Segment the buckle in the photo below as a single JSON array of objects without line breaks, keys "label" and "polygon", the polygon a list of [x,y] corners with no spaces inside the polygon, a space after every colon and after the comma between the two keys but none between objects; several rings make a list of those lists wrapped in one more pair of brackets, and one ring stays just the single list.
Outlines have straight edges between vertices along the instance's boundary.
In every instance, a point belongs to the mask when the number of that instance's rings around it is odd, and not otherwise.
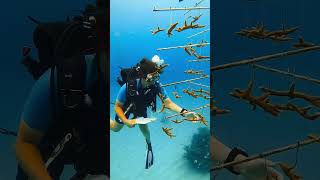
[{"label": "buckle", "polygon": [[62,100],[63,106],[67,108],[68,109],[73,109],[79,106],[83,101],[84,94],[83,90],[71,89],[60,89],[60,92],[62,96]]}]

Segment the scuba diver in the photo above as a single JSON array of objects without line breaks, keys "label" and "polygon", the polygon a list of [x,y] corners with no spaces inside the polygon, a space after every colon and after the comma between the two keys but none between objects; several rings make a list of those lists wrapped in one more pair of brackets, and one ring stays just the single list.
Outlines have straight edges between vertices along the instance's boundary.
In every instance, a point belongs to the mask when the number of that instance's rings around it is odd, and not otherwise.
[{"label": "scuba diver", "polygon": [[[16,140],[15,151],[18,162],[17,180],[59,180],[65,165],[73,165],[76,173],[71,179],[75,180],[82,179],[109,179],[109,129],[107,120],[108,114],[107,110],[109,93],[109,59],[107,55],[110,49],[108,35],[109,13],[109,3],[105,0],[97,0],[95,5],[88,5],[82,16],[76,17],[72,21],[48,23],[39,23],[34,34],[35,43],[38,48],[39,57],[39,63],[44,63],[37,74],[39,78],[35,83],[25,104]],[[28,56],[28,50],[24,50],[24,57]],[[46,47],[40,46],[47,43]],[[46,49],[48,47],[54,49]]]},{"label": "scuba diver", "polygon": [[[184,118],[191,119],[197,119],[200,117],[194,112],[192,112],[180,107],[170,100],[165,90],[159,81],[160,75],[167,65],[155,54],[151,61],[145,58],[142,59],[135,67],[121,70],[121,74],[122,80],[118,79],[118,81],[121,87],[118,93],[115,105],[115,111],[116,113],[115,120],[110,119],[110,129],[115,132],[119,131],[126,125],[131,128],[138,124],[141,131],[146,140],[147,148],[145,169],[149,169],[153,164],[153,154],[150,136],[150,133],[147,122],[141,123],[141,119],[147,119],[152,122],[152,118],[147,118],[147,108],[151,107],[154,112],[156,111],[156,102],[157,96],[159,96],[164,107],[182,115]],[[131,114],[133,115],[132,119],[128,119]]]},{"label": "scuba diver", "polygon": [[[38,60],[37,60],[30,56],[31,51],[31,47],[23,47],[23,58],[21,63],[26,67],[28,71],[32,76],[34,80],[40,79],[41,75],[54,65],[57,54],[57,50],[64,51],[59,53],[65,56],[69,56],[80,51],[84,53],[90,54],[94,47],[96,42],[96,36],[92,34],[92,25],[97,21],[95,16],[96,8],[93,4],[88,4],[82,14],[82,16],[75,16],[71,21],[69,16],[65,22],[41,22],[37,20],[30,16],[27,17],[38,26],[35,28],[33,35],[34,46],[38,49]],[[83,22],[83,28],[77,32],[77,25],[82,24]]]},{"label": "scuba diver", "polygon": [[[273,163],[268,160],[260,158],[233,166],[227,168],[230,172],[236,175],[241,175],[248,180],[263,180],[267,179],[274,180],[284,180],[282,174],[277,171],[272,167]],[[248,155],[246,152],[238,148],[234,148],[232,149],[228,147],[211,135],[210,138],[210,152],[212,161],[216,161],[220,162],[227,163],[234,161],[245,159]]]}]

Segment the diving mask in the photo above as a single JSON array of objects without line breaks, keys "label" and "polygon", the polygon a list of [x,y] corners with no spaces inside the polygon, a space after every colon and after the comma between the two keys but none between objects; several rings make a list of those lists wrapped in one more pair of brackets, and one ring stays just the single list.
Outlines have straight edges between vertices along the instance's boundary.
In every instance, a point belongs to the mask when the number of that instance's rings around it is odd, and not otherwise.
[{"label": "diving mask", "polygon": [[160,77],[160,74],[157,72],[153,72],[155,73],[151,73],[147,74],[146,81],[147,82],[154,82],[159,81]]}]

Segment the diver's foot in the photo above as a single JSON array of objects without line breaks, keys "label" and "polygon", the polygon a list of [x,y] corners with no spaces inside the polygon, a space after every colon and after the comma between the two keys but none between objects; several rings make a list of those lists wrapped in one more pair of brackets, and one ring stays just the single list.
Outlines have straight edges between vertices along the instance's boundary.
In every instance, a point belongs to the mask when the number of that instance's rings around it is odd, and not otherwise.
[{"label": "diver's foot", "polygon": [[147,145],[146,158],[146,160],[145,169],[149,169],[153,164],[153,157],[154,159],[153,154],[151,142],[149,144],[146,140]]}]

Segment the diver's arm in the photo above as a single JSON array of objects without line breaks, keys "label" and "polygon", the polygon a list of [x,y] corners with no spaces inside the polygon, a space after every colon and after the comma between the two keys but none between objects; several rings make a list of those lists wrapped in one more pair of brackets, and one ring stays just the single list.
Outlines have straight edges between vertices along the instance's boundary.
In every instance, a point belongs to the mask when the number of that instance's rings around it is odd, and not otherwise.
[{"label": "diver's arm", "polygon": [[115,105],[115,111],[118,117],[122,120],[124,124],[128,125],[132,125],[132,123],[136,123],[134,122],[136,121],[128,120],[125,115],[123,110],[123,106],[117,101]]},{"label": "diver's arm", "polygon": [[164,106],[169,109],[177,113],[180,113],[182,109],[182,108],[173,102],[172,102],[170,98],[166,98],[164,101]]},{"label": "diver's arm", "polygon": [[18,159],[20,165],[25,172],[31,179],[38,180],[52,180],[46,168],[40,152],[37,146],[41,140],[43,136],[43,134],[31,128],[22,120],[20,124],[19,131],[17,137],[15,150],[17,159]]},{"label": "diver's arm", "polygon": [[[182,113],[184,114],[180,114],[184,117],[189,120],[199,119],[199,117],[195,112],[189,111],[185,109],[182,108],[173,102],[168,98],[166,98],[163,102],[165,107],[177,113]],[[182,112],[183,111],[185,112]]]},{"label": "diver's arm", "polygon": [[[260,158],[261,159],[257,159],[247,162],[243,163],[233,166],[234,173],[235,172],[236,172],[240,174],[248,180],[266,179],[267,174],[271,175],[272,179],[275,180],[283,180],[283,178],[282,174],[277,171],[277,170],[273,168],[274,164],[274,163],[268,160]],[[210,138],[210,152],[212,161],[217,161],[221,163],[223,163],[228,157],[232,150],[228,147],[212,136]],[[246,158],[244,155],[240,154],[234,158],[234,161],[237,161],[242,160]],[[211,164],[214,165],[214,163]]]},{"label": "diver's arm", "polygon": [[211,159],[215,161],[224,162],[227,158],[229,154],[231,151],[231,149],[222,143],[212,136],[210,138],[210,149]]}]

